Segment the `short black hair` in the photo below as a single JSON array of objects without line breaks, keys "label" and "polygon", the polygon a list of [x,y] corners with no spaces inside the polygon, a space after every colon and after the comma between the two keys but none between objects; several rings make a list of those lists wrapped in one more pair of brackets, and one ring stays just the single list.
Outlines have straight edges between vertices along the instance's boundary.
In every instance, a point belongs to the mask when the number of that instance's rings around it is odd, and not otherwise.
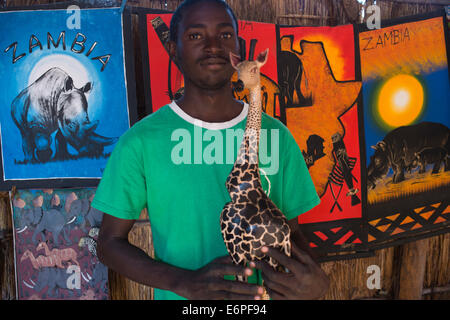
[{"label": "short black hair", "polygon": [[238,21],[233,11],[229,5],[223,0],[184,0],[177,8],[173,15],[171,19],[170,26],[170,33],[169,40],[176,42],[177,41],[179,24],[183,17],[184,12],[190,7],[196,4],[201,2],[214,3],[218,4],[224,7],[231,15],[236,29],[236,33],[238,33]]}]

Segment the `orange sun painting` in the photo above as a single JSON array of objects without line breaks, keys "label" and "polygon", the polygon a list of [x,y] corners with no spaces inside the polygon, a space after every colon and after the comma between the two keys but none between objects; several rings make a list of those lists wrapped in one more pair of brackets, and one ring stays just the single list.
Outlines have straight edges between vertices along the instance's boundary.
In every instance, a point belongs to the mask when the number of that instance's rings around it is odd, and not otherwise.
[{"label": "orange sun painting", "polygon": [[418,79],[411,75],[405,74],[401,74],[392,77],[385,82],[382,86],[377,99],[375,107],[379,117],[383,125],[392,128],[411,124],[420,116],[424,108],[424,88]]}]

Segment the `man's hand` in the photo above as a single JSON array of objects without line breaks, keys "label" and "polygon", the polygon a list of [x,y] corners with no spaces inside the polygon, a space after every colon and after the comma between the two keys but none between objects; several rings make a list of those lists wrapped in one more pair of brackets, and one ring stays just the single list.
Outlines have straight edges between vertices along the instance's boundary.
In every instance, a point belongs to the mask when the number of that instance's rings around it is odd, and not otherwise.
[{"label": "man's hand", "polygon": [[260,300],[263,292],[263,288],[254,284],[250,284],[237,281],[225,280],[224,275],[244,275],[248,277],[252,274],[252,270],[244,267],[235,265],[229,256],[225,256],[216,259],[207,265],[195,271],[190,271],[186,270],[180,275],[178,288],[174,291],[178,294],[186,298],[191,299],[217,300],[221,299],[234,300]]},{"label": "man's hand", "polygon": [[304,299],[317,299],[323,296],[327,291],[329,284],[328,278],[324,272],[316,262],[314,262],[310,256],[304,252],[292,241],[291,258],[274,248],[266,247],[261,251],[266,251],[268,256],[272,257],[283,266],[288,269],[288,273],[275,271],[266,261],[256,261],[255,264],[258,269],[261,269],[265,286],[271,298],[275,300],[280,299],[284,300],[289,299],[297,300]]}]

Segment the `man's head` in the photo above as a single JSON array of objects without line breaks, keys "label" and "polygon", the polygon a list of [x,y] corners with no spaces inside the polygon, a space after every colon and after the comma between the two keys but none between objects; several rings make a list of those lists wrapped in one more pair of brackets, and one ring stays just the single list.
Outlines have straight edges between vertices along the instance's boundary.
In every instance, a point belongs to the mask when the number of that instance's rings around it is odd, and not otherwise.
[{"label": "man's head", "polygon": [[185,0],[178,8],[172,18],[170,29],[170,37],[167,44],[170,56],[181,70],[184,76],[186,90],[190,85],[209,90],[218,90],[229,86],[231,77],[234,72],[229,59],[230,52],[239,54],[238,27],[236,17],[228,5],[223,0]]},{"label": "man's head", "polygon": [[233,11],[229,5],[223,0],[184,0],[177,8],[172,17],[170,24],[170,35],[169,40],[175,42],[177,41],[178,34],[178,30],[180,22],[183,18],[185,13],[189,8],[198,3],[203,2],[208,2],[215,3],[221,5],[224,9],[228,11],[233,20],[236,29],[236,33],[238,33],[238,22],[236,17]]}]

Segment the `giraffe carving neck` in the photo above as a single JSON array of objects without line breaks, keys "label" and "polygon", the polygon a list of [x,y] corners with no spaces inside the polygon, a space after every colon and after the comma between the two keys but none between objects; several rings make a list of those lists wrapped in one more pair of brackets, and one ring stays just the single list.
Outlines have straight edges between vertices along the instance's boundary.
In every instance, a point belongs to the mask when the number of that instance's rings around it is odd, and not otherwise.
[{"label": "giraffe carving neck", "polygon": [[[236,198],[242,190],[248,188],[248,184],[251,184],[253,188],[261,187],[259,171],[259,140],[261,124],[261,109],[260,86],[250,89],[250,102],[246,125],[242,142],[235,162],[232,170],[227,180],[226,185],[232,199],[236,200]],[[245,183],[241,184],[236,181],[245,181]]]},{"label": "giraffe carving neck", "polygon": [[250,90],[250,95],[249,108],[244,136],[240,149],[239,154],[242,152],[246,155],[245,159],[250,161],[250,163],[258,165],[258,159],[259,143],[261,124],[261,91],[260,86],[256,86]]},{"label": "giraffe carving neck", "polygon": [[253,88],[250,91],[250,95],[249,108],[246,126],[246,130],[249,129],[253,129],[258,131],[259,133],[261,126],[261,88],[262,87],[258,86]]}]

